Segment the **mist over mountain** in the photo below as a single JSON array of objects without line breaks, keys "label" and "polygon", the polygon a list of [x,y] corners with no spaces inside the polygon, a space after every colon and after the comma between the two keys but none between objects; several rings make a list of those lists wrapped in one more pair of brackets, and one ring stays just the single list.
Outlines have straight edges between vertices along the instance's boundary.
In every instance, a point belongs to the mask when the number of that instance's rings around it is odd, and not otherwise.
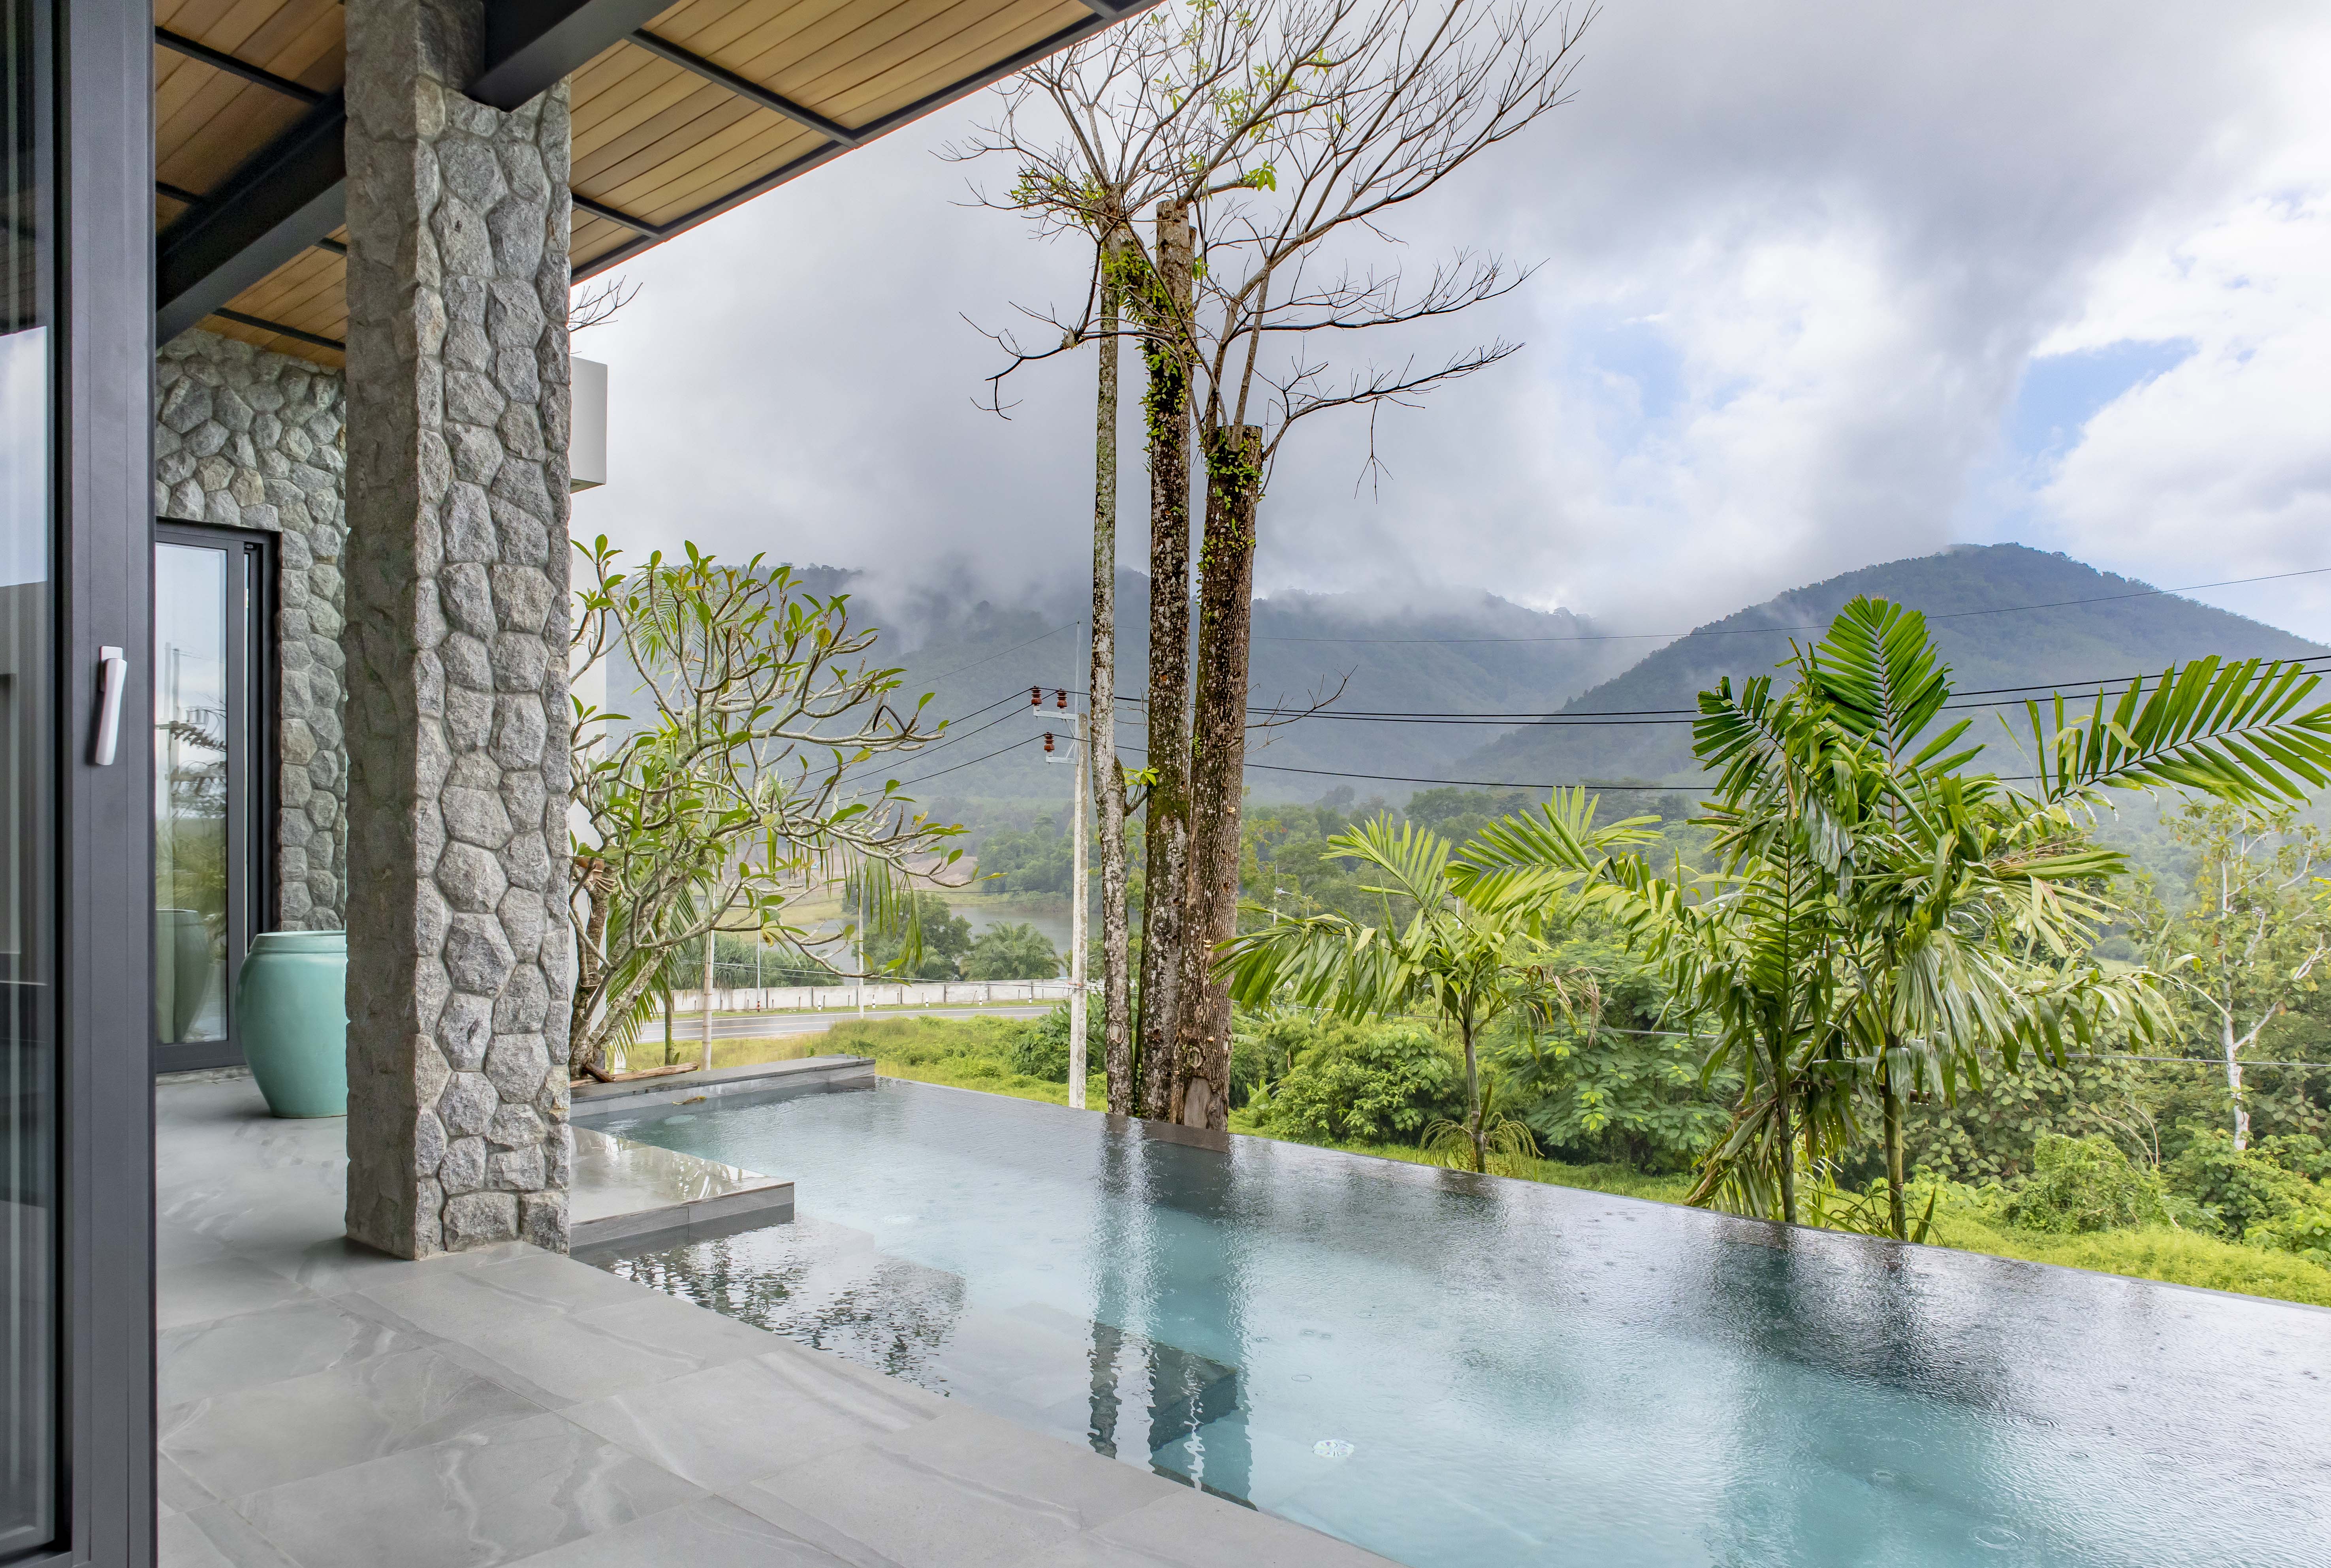
[{"label": "mist over mountain", "polygon": [[[1961,693],[2044,684],[2075,694],[2210,653],[2239,658],[2321,656],[2331,650],[2272,626],[2174,595],[2064,556],[2017,545],[1967,546],[1873,565],[1789,591],[1655,647],[1568,611],[1536,612],[1488,594],[1399,601],[1384,595],[1282,594],[1257,601],[1251,689],[1253,708],[1319,712],[1251,731],[1249,786],[1260,799],[1313,800],[1341,785],[1396,800],[1432,780],[1544,786],[1569,782],[1694,782],[1689,724],[1700,690],[1769,674],[1858,594],[1887,598],[1925,612]],[[880,770],[937,809],[974,800],[1067,801],[1070,726],[1051,705],[1054,689],[1081,692],[1086,680],[1085,598],[1054,594],[1016,606],[930,588],[891,598],[876,590],[852,598],[852,622],[883,629],[878,657],[901,666],[908,698],[930,691],[926,721],[951,720],[942,742]],[[1143,765],[1149,580],[1124,572],[1118,588],[1118,753],[1128,767]],[[861,589],[865,580],[844,567],[797,567],[804,586],[822,594]],[[1976,714],[1972,739],[2003,743],[1999,708]],[[1045,689],[1045,718],[1029,715],[1030,687]],[[1441,722],[1373,717],[1417,712],[1452,716]],[[1058,735],[1050,766],[1037,737],[1047,727]],[[1540,723],[1508,724],[1498,715],[1546,715]]]},{"label": "mist over mountain", "polygon": [[[1689,718],[1663,719],[1655,715],[1693,710],[1698,693],[1730,675],[1735,684],[1775,671],[1795,641],[1812,641],[1849,599],[1866,594],[1923,611],[1961,693],[2044,683],[2073,695],[2206,655],[2291,658],[2323,654],[2331,650],[2274,627],[2184,598],[2153,594],[2151,584],[2097,570],[2070,557],[2012,545],[1954,547],[1943,553],[1872,565],[1786,593],[1696,630],[1559,708],[1558,715],[1629,715],[1624,724],[1563,728],[1556,723],[1511,729],[1453,759],[1451,776],[1540,784],[1597,780],[1686,780],[1696,778]],[[1990,713],[1982,713],[1969,738],[1993,745],[2008,739]]]},{"label": "mist over mountain", "polygon": [[[1257,601],[1251,673],[1251,706],[1299,710],[1332,698],[1332,712],[1544,711],[1619,672],[1642,644],[1605,639],[1593,622],[1566,611],[1537,612],[1486,594],[1400,603],[1379,595],[1283,594]],[[1068,769],[1042,764],[1041,744],[991,756],[1039,731],[1025,711],[1030,686],[1082,691],[1087,680],[1086,598],[1064,595],[1018,607],[925,592],[909,599],[854,604],[853,611],[885,630],[885,657],[904,666],[908,690],[933,692],[928,713],[953,720],[946,744],[895,765],[900,779],[930,778],[921,796],[1065,797]],[[1280,768],[1436,776],[1477,733],[1422,723],[1357,723],[1316,717],[1253,733],[1249,745],[1253,783],[1271,796],[1313,797],[1340,782]],[[1142,765],[1148,638],[1148,577],[1124,572],[1118,582],[1119,754],[1129,767]],[[1066,756],[1065,732],[1054,755]]]}]

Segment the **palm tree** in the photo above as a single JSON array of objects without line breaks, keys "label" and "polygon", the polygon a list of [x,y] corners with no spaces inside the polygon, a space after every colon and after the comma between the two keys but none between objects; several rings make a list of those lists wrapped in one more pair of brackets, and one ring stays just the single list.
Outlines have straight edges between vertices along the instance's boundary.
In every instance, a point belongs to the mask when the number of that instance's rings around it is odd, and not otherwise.
[{"label": "palm tree", "polygon": [[1051,941],[1029,923],[993,923],[970,945],[963,964],[964,978],[974,980],[1047,979],[1059,975],[1061,959]]},{"label": "palm tree", "polygon": [[[1544,879],[1461,890],[1447,841],[1432,832],[1379,816],[1355,832],[1327,841],[1334,855],[1359,861],[1382,880],[1361,885],[1379,898],[1383,923],[1371,926],[1332,912],[1263,926],[1224,945],[1217,962],[1237,1003],[1251,1008],[1280,998],[1352,1018],[1393,1015],[1430,1008],[1458,1035],[1464,1055],[1468,1119],[1462,1130],[1474,1172],[1484,1172],[1501,1128],[1488,1126],[1477,1049],[1483,1033],[1508,1014],[1567,1006],[1575,980],[1555,968],[1546,936],[1565,917]],[[1574,841],[1606,854],[1649,841],[1654,818],[1638,817],[1594,828],[1595,802],[1583,791],[1558,791],[1540,813]]]},{"label": "palm tree", "polygon": [[2126,868],[2122,855],[2085,837],[2104,789],[2183,786],[2236,802],[2305,798],[2296,780],[2319,786],[2331,775],[2331,704],[2308,704],[2317,680],[2294,662],[2198,660],[2069,717],[2064,699],[2026,704],[2033,774],[2013,781],[1970,768],[1984,748],[1962,744],[1970,722],[1959,719],[1929,736],[1953,690],[1919,613],[1860,597],[1845,606],[1822,641],[1794,656],[1795,685],[1776,697],[1767,677],[1701,693],[1694,753],[1717,775],[1703,820],[1716,826],[1719,870],[1711,878],[1654,877],[1638,861],[1611,860],[1529,818],[1493,824],[1467,847],[1461,879],[1518,889],[1535,885],[1588,898],[1663,966],[1682,1003],[1714,1030],[1708,1068],[1736,1064],[1747,1082],[1730,1133],[1706,1158],[1691,1199],[1794,1221],[1797,1146],[1814,1164],[1859,1141],[1858,1106],[1875,1097],[1886,1135],[1891,1233],[1906,1234],[1901,1105],[1915,1092],[1950,1098],[1993,1056],[2011,1072],[2027,1048],[2050,1055],[2121,1019],[2148,1031],[2164,1019],[2152,974],[2108,976],[2084,956],[2098,928],[2116,913],[2100,887]]}]

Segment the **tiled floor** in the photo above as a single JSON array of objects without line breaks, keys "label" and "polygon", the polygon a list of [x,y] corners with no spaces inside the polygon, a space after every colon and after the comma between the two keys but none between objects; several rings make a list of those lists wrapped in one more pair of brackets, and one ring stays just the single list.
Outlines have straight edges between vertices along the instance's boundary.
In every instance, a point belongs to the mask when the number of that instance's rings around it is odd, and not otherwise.
[{"label": "tiled floor", "polygon": [[341,1240],[342,1122],[272,1120],[248,1079],[170,1083],[157,1090],[161,1548],[163,1568],[475,1568],[521,1561],[548,1568],[793,1568],[851,1563],[858,1568],[1156,1568],[1158,1564],[1360,1568],[1383,1559],[1055,1440],[566,1259],[517,1245],[414,1264],[364,1252]]}]

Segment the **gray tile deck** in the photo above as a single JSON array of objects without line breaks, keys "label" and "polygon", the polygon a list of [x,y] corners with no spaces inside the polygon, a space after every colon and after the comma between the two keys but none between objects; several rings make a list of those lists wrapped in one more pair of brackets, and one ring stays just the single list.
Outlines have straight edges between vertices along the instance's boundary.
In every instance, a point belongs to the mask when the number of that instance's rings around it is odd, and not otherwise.
[{"label": "gray tile deck", "polygon": [[247,1079],[166,1083],[157,1090],[162,1568],[479,1568],[523,1562],[548,1568],[964,1568],[1365,1567],[1384,1559],[1227,1503],[580,1264],[518,1244],[416,1264],[382,1258],[341,1240],[342,1122],[273,1120]]}]

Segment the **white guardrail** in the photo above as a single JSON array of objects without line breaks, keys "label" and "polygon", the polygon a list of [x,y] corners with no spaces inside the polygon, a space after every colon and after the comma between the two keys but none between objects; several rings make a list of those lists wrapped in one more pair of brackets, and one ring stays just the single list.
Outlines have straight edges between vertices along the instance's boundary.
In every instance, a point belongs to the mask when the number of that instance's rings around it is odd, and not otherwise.
[{"label": "white guardrail", "polygon": [[[819,1012],[878,1008],[1042,1003],[1067,1000],[1075,985],[1068,979],[976,982],[895,983],[814,987],[715,988],[709,994],[715,1012]],[[705,994],[699,990],[673,993],[672,1004],[675,1019],[702,1012]]]}]

